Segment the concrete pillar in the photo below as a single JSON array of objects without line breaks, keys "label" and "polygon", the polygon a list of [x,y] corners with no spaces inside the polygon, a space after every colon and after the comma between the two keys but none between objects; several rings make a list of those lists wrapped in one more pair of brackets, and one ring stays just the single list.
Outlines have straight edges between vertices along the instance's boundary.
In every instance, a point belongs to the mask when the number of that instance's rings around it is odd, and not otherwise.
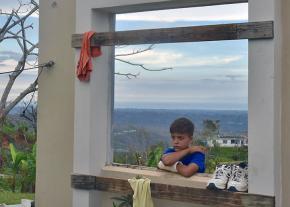
[{"label": "concrete pillar", "polygon": [[[74,159],[74,173],[78,173],[94,175],[99,175],[103,166],[110,160],[110,151],[111,145],[110,141],[111,131],[111,122],[113,103],[113,90],[114,84],[113,80],[114,76],[114,58],[113,60],[114,51],[113,47],[102,47],[102,56],[93,59],[93,70],[89,82],[80,82],[77,78],[75,81],[75,120]],[[93,10],[82,3],[82,1],[77,1],[77,14],[76,33],[83,33],[87,31],[105,32],[114,31],[115,15],[98,10]],[[73,207],[85,206],[90,207],[101,206],[101,192],[96,192],[73,190]],[[79,56],[79,51],[76,51],[76,62]]]},{"label": "concrete pillar", "polygon": [[36,190],[35,200],[36,198],[36,206],[41,207],[64,207],[72,205],[72,191],[70,185],[70,177],[73,167],[74,107],[74,79],[75,73],[74,50],[71,46],[71,35],[75,29],[75,2],[70,0],[40,0],[40,5],[39,20],[40,24],[39,35],[39,63],[44,63],[50,60],[55,62],[54,67],[49,70],[43,70],[39,80],[37,125],[38,123],[37,146]]},{"label": "concrete pillar", "polygon": [[257,40],[249,41],[249,103],[248,129],[249,145],[249,193],[268,195],[275,196],[275,184],[277,177],[275,177],[279,170],[280,166],[279,161],[277,163],[276,152],[279,148],[280,132],[279,128],[281,125],[280,106],[281,102],[280,94],[281,90],[280,83],[280,72],[278,48],[280,39],[279,26],[279,18],[274,0],[249,0],[249,21],[259,21],[274,20],[275,28],[274,40]]},{"label": "concrete pillar", "polygon": [[281,207],[290,207],[290,181],[289,177],[290,173],[290,152],[289,148],[290,144],[290,94],[290,38],[290,1],[285,1],[281,0],[281,7],[281,11],[282,23],[281,21],[282,29],[282,56],[282,104],[281,108],[282,108],[281,114],[282,118],[282,130],[281,151],[279,151],[281,158],[281,179],[281,184],[276,186],[281,190]]}]

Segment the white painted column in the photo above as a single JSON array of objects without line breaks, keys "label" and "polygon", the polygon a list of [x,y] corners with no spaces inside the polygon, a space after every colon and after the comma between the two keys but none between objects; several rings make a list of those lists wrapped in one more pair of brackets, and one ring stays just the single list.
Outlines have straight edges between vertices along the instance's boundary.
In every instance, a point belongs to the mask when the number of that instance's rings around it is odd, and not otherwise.
[{"label": "white painted column", "polygon": [[[93,70],[89,82],[80,82],[76,77],[75,84],[75,121],[74,154],[74,173],[95,175],[99,175],[103,166],[110,160],[110,154],[111,145],[110,141],[111,129],[111,122],[113,103],[113,80],[114,62],[113,58],[114,50],[112,47],[102,47],[102,56],[93,59]],[[81,1],[77,1],[76,29],[76,33],[83,33],[92,30],[98,32],[107,32],[114,31],[115,15],[98,10],[91,9]],[[73,189],[73,206],[76,207],[82,206],[91,207],[101,206],[101,192],[93,191],[77,190]],[[76,62],[79,56],[79,51],[76,51]]]},{"label": "white painted column", "polygon": [[[280,88],[276,83],[279,78],[279,69],[276,64],[277,60],[275,52],[275,48],[277,43],[278,34],[275,32],[275,38],[268,40],[257,40],[249,41],[249,118],[248,128],[249,144],[249,193],[268,195],[275,196],[275,173],[277,173],[277,164],[278,160],[275,160],[275,152],[274,150],[280,135],[279,130],[275,130],[280,126],[280,112],[279,110],[280,100],[275,93],[280,93]],[[275,5],[275,0],[249,0],[249,21],[257,21],[276,20]]]}]

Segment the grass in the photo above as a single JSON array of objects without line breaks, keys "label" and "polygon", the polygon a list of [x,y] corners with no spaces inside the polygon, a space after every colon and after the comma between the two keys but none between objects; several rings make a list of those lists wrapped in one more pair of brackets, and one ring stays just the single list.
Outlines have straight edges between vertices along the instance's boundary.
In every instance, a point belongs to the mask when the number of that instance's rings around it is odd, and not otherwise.
[{"label": "grass", "polygon": [[248,151],[247,147],[219,147],[215,148],[212,148],[212,153],[216,156],[226,160],[233,161],[246,161],[248,158]]},{"label": "grass", "polygon": [[16,193],[5,191],[1,191],[0,189],[0,204],[4,204],[3,203],[10,205],[15,204],[19,204],[21,203],[21,199],[27,199],[34,200],[34,194],[30,193]]}]

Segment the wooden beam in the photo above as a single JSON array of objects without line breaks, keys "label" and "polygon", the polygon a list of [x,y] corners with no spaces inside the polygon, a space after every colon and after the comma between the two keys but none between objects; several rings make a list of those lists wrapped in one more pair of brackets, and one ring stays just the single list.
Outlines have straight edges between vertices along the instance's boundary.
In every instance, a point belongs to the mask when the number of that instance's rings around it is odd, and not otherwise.
[{"label": "wooden beam", "polygon": [[[255,39],[266,39],[273,38],[274,34],[273,29],[273,21],[267,21],[265,22],[253,22],[247,23],[227,24],[215,25],[201,26],[185,27],[171,28],[159,29],[137,30],[114,32],[98,33],[93,36],[91,42],[92,46],[102,45],[100,46],[124,45],[147,44],[169,43],[182,42],[216,41],[221,40]],[[82,40],[83,34],[72,34],[72,47],[77,48],[81,47]]]},{"label": "wooden beam", "polygon": [[[225,191],[210,191],[206,189],[201,189],[185,187],[163,184],[155,183],[151,183],[151,191],[152,197],[162,199],[172,200],[175,201],[190,202],[207,206],[239,207],[274,207],[274,197],[270,196],[257,195],[245,193],[233,193]],[[133,192],[127,180],[112,178],[94,176],[86,175],[71,175],[71,183],[72,187],[77,189],[105,191],[110,192],[126,194]]]},{"label": "wooden beam", "polygon": [[222,5],[231,4],[246,3],[249,1],[247,0],[169,0],[171,1],[162,2],[142,3],[131,4],[120,6],[107,7],[103,7],[99,8],[108,12],[119,14],[120,13],[140,12],[149,11],[159,10],[170,9],[182,8],[197,7],[209,6]]}]

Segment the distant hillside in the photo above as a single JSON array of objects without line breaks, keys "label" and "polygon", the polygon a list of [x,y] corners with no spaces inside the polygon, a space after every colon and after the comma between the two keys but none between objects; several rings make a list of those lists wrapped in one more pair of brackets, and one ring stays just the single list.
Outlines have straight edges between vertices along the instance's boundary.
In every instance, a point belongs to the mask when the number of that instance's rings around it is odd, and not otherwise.
[{"label": "distant hillside", "polygon": [[[145,148],[160,141],[168,143],[170,139],[168,130],[171,123],[178,117],[186,117],[190,119],[194,122],[196,129],[196,133],[199,133],[202,129],[202,124],[204,119],[220,120],[220,134],[231,134],[238,135],[247,133],[248,117],[247,111],[229,111],[197,110],[175,110],[153,109],[115,109],[114,113],[113,136],[112,144],[115,149],[118,148],[124,149],[130,147],[140,150]],[[140,130],[144,133],[143,137],[146,137],[146,144],[140,137]]]},{"label": "distant hillside", "polygon": [[221,125],[220,128],[221,133],[226,133],[237,134],[247,132],[248,116],[247,111],[225,111],[191,110],[174,110],[152,109],[116,109],[114,113],[114,125],[133,125],[140,127],[157,127],[161,128],[168,129],[169,125],[178,117],[186,117],[192,120],[194,123],[197,131],[200,131],[202,128],[202,123],[204,119],[220,120]]}]

